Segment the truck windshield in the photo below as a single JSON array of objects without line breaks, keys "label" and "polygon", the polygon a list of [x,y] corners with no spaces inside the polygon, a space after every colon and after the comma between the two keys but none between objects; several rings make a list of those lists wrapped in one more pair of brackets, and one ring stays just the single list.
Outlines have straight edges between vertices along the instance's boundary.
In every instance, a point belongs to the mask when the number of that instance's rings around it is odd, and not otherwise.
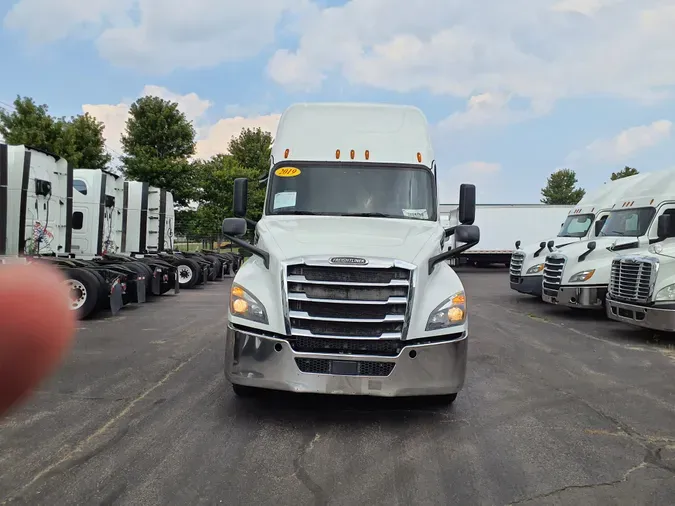
[{"label": "truck windshield", "polygon": [[646,208],[624,209],[610,212],[601,232],[600,236],[639,237],[645,235],[656,211],[654,207],[644,207]]},{"label": "truck windshield", "polygon": [[585,237],[594,219],[594,214],[582,214],[578,215],[568,216],[561,229],[557,237]]},{"label": "truck windshield", "polygon": [[299,163],[292,166],[285,165],[272,172],[268,193],[266,215],[327,215],[411,219],[436,221],[436,204],[433,175],[428,169],[401,165],[372,165],[353,163]]}]

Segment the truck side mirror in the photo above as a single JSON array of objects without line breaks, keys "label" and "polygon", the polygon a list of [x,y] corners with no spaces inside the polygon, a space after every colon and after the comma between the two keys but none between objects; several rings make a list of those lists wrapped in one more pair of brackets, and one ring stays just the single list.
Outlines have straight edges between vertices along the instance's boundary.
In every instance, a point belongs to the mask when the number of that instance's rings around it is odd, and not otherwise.
[{"label": "truck side mirror", "polygon": [[237,178],[234,180],[233,211],[234,215],[239,218],[243,218],[246,216],[247,208],[248,186],[248,178]]},{"label": "truck side mirror", "polygon": [[455,238],[457,242],[466,243],[478,243],[480,240],[480,230],[478,226],[472,225],[466,225],[458,225],[455,230]]},{"label": "truck side mirror", "polygon": [[245,219],[238,217],[233,218],[224,218],[222,225],[222,230],[223,234],[230,236],[237,237],[241,237],[245,235],[247,231],[247,224]]},{"label": "truck side mirror", "polygon": [[659,239],[665,239],[671,237],[675,235],[671,229],[671,216],[666,214],[659,216],[657,223],[657,235]]},{"label": "truck side mirror", "polygon": [[460,184],[459,211],[459,222],[464,225],[473,225],[475,218],[476,195],[475,194],[475,185],[471,184]]}]

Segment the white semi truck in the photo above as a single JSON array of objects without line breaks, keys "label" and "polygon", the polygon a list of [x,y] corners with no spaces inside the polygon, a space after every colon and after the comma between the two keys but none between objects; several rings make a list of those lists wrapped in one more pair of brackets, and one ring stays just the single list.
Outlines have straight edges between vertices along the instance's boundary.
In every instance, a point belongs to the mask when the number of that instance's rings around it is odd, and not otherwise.
[{"label": "white semi truck", "polygon": [[606,301],[606,313],[609,318],[636,326],[659,331],[675,332],[675,208],[667,208],[657,219],[656,238],[651,245],[629,254],[615,257],[612,263]]},{"label": "white semi truck", "polygon": [[613,205],[598,236],[592,239],[579,242],[553,252],[546,257],[542,287],[542,299],[546,302],[574,308],[591,309],[604,309],[606,297],[613,261],[618,255],[642,250],[658,240],[658,218],[665,214],[670,214],[675,207],[675,169],[657,172],[646,173]]},{"label": "white semi truck", "polygon": [[[600,231],[615,202],[627,194],[644,178],[644,174],[637,175],[607,182],[592,192],[587,193],[578,204],[570,209],[566,218],[560,226],[557,236],[550,237],[521,246],[523,242],[519,239],[515,244],[516,250],[512,256],[509,270],[510,288],[524,294],[541,297],[544,266],[546,255],[550,253],[567,247],[578,242],[597,238]],[[552,225],[550,232],[554,229]]]},{"label": "white semi truck", "polygon": [[[364,104],[294,104],[283,113],[275,136],[263,215],[256,226],[253,245],[241,239],[247,230],[246,208],[247,179],[234,181],[234,216],[223,221],[223,233],[233,242],[253,253],[233,279],[229,304],[224,370],[237,395],[250,394],[257,388],[309,393],[385,396],[440,396],[451,403],[464,384],[467,359],[468,322],[465,287],[446,261],[479,242],[479,229],[473,225],[475,206],[475,186],[460,186],[460,224],[444,230],[438,212],[435,160],[427,122],[420,109],[404,106]],[[466,244],[457,249],[447,250],[447,238],[453,235]]]},{"label": "white semi truck", "polygon": [[[481,238],[480,247],[467,250],[461,256],[462,261],[476,266],[494,264],[503,264],[508,267],[515,249],[516,240],[527,243],[532,242],[541,237],[545,237],[562,223],[573,206],[561,205],[529,204],[476,204],[475,225],[481,229]],[[450,227],[457,224],[457,209],[452,209],[449,213],[449,219]],[[455,237],[451,237],[450,241],[453,247],[460,246]],[[447,206],[441,206],[441,211]]]}]

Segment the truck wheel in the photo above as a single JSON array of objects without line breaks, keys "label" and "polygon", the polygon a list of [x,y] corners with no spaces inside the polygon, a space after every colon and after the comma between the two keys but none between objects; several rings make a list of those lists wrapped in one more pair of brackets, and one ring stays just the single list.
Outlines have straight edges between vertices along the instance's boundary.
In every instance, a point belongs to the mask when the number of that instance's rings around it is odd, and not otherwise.
[{"label": "truck wheel", "polygon": [[192,288],[200,281],[200,266],[195,262],[187,258],[178,260],[175,265],[177,269],[177,273],[179,281],[180,288]]},{"label": "truck wheel", "polygon": [[100,283],[97,277],[91,272],[87,270],[78,268],[66,269],[65,274],[66,279],[64,282],[70,289],[71,310],[76,311],[78,319],[84,319],[91,315],[97,306],[101,289]]},{"label": "truck wheel", "polygon": [[239,397],[245,398],[249,397],[253,397],[257,395],[259,391],[257,388],[241,385],[236,384],[232,384],[232,389],[236,396]]}]

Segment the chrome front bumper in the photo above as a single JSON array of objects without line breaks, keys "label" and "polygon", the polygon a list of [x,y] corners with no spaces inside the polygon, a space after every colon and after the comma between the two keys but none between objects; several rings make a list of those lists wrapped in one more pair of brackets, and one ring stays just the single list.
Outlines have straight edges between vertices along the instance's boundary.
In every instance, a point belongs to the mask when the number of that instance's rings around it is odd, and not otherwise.
[{"label": "chrome front bumper", "polygon": [[[384,397],[405,396],[438,395],[457,393],[462,389],[465,380],[467,360],[467,333],[455,340],[405,346],[397,356],[367,355],[363,354],[317,353],[295,352],[287,340],[232,328],[229,324],[226,336],[225,375],[231,383],[268,389],[308,393],[380,396]],[[381,368],[385,362],[391,370],[387,376],[343,375],[354,362],[369,362],[368,367],[371,371],[374,363]],[[326,364],[320,361],[330,361],[331,374],[301,372],[297,359],[309,363]]]},{"label": "chrome front bumper", "polygon": [[609,297],[607,297],[606,311],[608,318],[633,325],[651,329],[671,332],[675,331],[675,309],[670,309],[654,307],[647,307],[613,300]]},{"label": "chrome front bumper", "polygon": [[542,292],[542,300],[548,303],[574,308],[595,309],[599,309],[603,308],[607,291],[607,286],[605,285],[582,287],[570,285],[560,287],[556,295],[547,294],[547,289]]}]

